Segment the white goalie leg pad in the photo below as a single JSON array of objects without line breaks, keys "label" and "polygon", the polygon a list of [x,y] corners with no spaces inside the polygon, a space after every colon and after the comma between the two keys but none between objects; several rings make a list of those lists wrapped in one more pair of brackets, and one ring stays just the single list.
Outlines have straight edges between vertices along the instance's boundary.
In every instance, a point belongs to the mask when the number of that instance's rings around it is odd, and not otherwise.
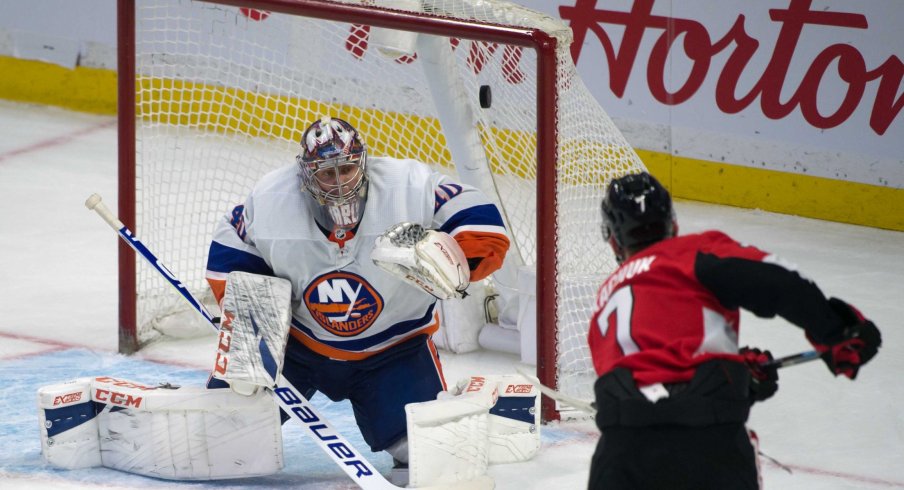
[{"label": "white goalie leg pad", "polygon": [[444,396],[459,395],[452,399],[469,397],[484,401],[487,405],[487,421],[486,432],[482,437],[487,438],[487,454],[488,464],[512,463],[529,460],[540,450],[540,393],[538,387],[528,381],[522,375],[490,375],[488,376],[475,376],[461,381]]},{"label": "white goalie leg pad", "polygon": [[470,270],[467,264],[467,259],[455,239],[443,232],[424,229],[421,225],[412,223],[401,223],[392,227],[376,239],[371,257],[375,264],[387,271],[420,288],[439,299],[462,298],[470,282]]},{"label": "white goalie leg pad", "polygon": [[213,376],[229,383],[233,390],[240,394],[247,395],[255,392],[256,386],[272,387],[282,370],[291,318],[291,283],[286,279],[243,272],[230,272],[227,277],[219,339]]},{"label": "white goalie leg pad", "polygon": [[487,429],[488,411],[494,402],[491,395],[483,393],[454,396],[447,394],[438,400],[406,405],[409,468],[409,487],[416,488],[479,481],[483,481],[488,465],[488,450]]},{"label": "white goalie leg pad", "polygon": [[37,392],[40,426],[41,447],[43,462],[53,466],[66,469],[77,469],[102,465],[98,432],[98,423],[91,397],[91,378],[80,378],[72,381],[41,387]]},{"label": "white goalie leg pad", "polygon": [[283,468],[282,438],[279,409],[271,397],[263,391],[254,396],[241,396],[229,390],[209,390],[202,388],[172,388],[154,387],[108,377],[98,377],[92,381],[91,398],[96,404],[101,459],[103,466],[152,477],[177,480],[210,480],[270,475]]},{"label": "white goalie leg pad", "polygon": [[520,462],[531,459],[540,449],[540,394],[538,388],[518,375],[502,375],[500,376],[488,376],[482,390],[495,388],[498,394],[494,406],[489,409],[488,426],[488,434],[489,464]]}]

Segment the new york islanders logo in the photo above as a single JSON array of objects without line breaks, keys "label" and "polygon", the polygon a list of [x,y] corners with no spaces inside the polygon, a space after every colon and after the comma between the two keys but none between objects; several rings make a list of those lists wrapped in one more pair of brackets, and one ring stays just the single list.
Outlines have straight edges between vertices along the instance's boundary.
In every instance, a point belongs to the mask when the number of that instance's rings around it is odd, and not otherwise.
[{"label": "new york islanders logo", "polygon": [[313,318],[326,330],[336,335],[346,337],[358,335],[371,326],[383,310],[383,298],[364,278],[354,273],[335,271],[318,276],[309,284],[304,293],[304,301]]}]

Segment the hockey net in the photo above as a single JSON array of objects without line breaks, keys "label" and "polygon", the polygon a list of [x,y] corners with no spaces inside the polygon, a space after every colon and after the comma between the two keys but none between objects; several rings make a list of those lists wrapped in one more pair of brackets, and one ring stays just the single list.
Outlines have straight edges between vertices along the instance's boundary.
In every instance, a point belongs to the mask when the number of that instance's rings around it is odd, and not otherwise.
[{"label": "hockey net", "polygon": [[[211,232],[217,219],[241,202],[261,175],[294,160],[303,128],[324,114],[349,120],[363,136],[371,155],[418,159],[484,190],[501,207],[513,244],[502,281],[512,286],[517,268],[537,268],[539,377],[567,394],[592,399],[593,372],[585,339],[597,287],[616,263],[600,235],[600,203],[604,186],[612,177],[643,168],[641,162],[578,76],[570,56],[571,30],[560,21],[501,0],[266,0],[266,11],[252,0],[216,2],[181,0],[143,0],[134,4],[134,30],[129,30],[130,0],[120,0],[120,73],[134,72],[134,81],[122,75],[120,216],[199,298],[210,298],[203,276]],[[163,334],[177,334],[188,326],[182,298],[152,268],[121,258],[123,301],[121,328],[121,349],[133,350]],[[385,49],[387,44],[410,42],[412,38],[379,28],[402,26],[417,34],[415,54]],[[134,59],[122,41],[134,32]],[[134,107],[128,98],[134,86]]]}]

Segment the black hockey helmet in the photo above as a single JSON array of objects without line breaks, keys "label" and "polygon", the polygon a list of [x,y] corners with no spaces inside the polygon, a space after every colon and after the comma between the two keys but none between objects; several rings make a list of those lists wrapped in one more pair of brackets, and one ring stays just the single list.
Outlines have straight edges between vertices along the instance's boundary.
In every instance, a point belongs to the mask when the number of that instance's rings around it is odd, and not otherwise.
[{"label": "black hockey helmet", "polygon": [[674,235],[677,231],[671,197],[668,191],[649,173],[644,172],[637,174],[631,174],[611,180],[602,203],[603,237],[612,244],[617,257],[620,261],[624,259],[624,250],[636,250]]}]

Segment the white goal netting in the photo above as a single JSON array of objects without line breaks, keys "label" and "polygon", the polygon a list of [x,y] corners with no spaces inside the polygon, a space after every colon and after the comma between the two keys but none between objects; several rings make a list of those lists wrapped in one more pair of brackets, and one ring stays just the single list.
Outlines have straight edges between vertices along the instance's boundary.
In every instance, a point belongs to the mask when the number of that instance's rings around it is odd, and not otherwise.
[{"label": "white goal netting", "polygon": [[[416,37],[416,54],[399,56],[377,48],[382,39],[412,39],[373,27],[187,0],[141,0],[136,9],[136,232],[197,296],[207,294],[203,276],[210,237],[216,219],[241,202],[258,178],[268,171],[294,161],[301,133],[312,120],[327,114],[348,120],[361,132],[371,155],[415,158],[485,190],[501,206],[513,243],[506,265],[509,277],[496,279],[514,285],[512,269],[537,264],[537,80],[538,56],[532,48],[423,34]],[[600,235],[600,202],[605,184],[614,176],[643,168],[641,162],[577,75],[569,53],[571,31],[558,21],[507,2],[491,0],[392,0],[393,5],[433,17],[455,18],[473,25],[505,25],[546,31],[558,40],[555,104],[556,132],[538,135],[556,146],[555,201],[539,203],[544,208],[554,207],[557,287],[555,338],[559,389],[589,399],[594,378],[585,341],[596,290],[615,262]],[[181,297],[149,267],[138,264],[138,339],[143,343],[166,331],[174,313],[184,309]],[[481,107],[480,89],[488,86],[492,96],[490,107]],[[336,4],[373,5],[375,0],[347,0]]]}]

